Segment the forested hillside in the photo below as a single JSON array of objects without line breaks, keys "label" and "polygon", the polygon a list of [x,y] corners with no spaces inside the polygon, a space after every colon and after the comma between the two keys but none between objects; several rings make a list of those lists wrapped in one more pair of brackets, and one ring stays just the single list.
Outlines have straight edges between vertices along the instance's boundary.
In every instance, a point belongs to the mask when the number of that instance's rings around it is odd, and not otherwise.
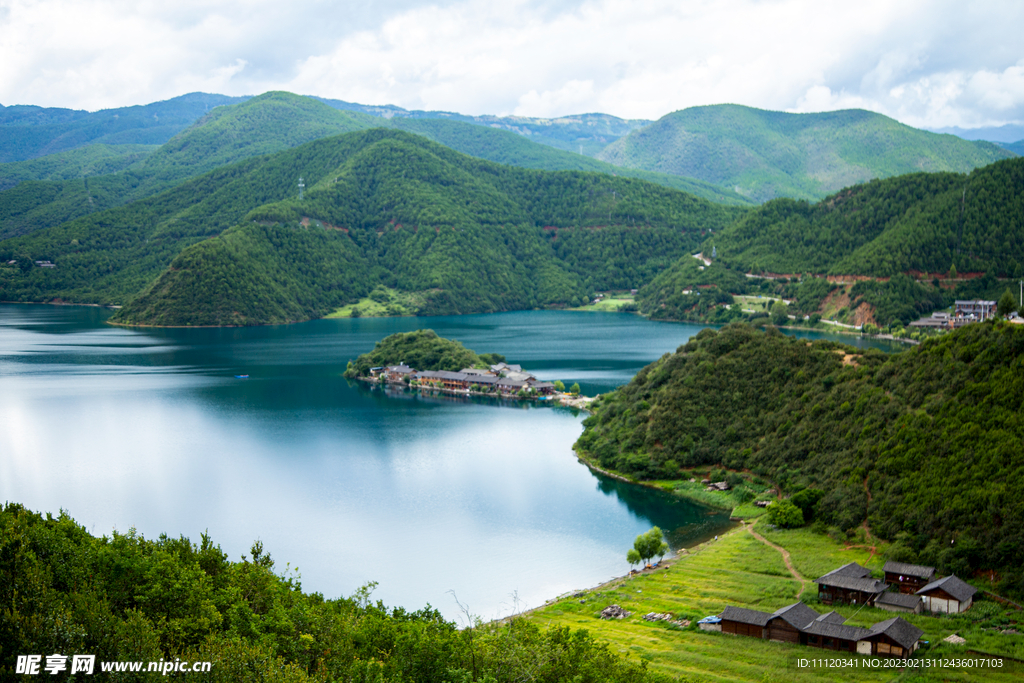
[{"label": "forested hillside", "polygon": [[760,202],[777,197],[818,200],[845,187],[873,179],[924,171],[966,172],[1014,154],[991,143],[967,141],[951,135],[940,135],[911,128],[881,115],[859,109],[812,114],[792,114],[754,109],[736,105],[714,105],[677,111],[614,142],[598,154],[597,158],[621,166],[684,176],[727,187]]},{"label": "forested hillside", "polygon": [[158,145],[109,145],[97,143],[67,151],[23,161],[0,163],[0,190],[6,190],[26,180],[47,180],[56,181],[116,173],[137,164],[158,149]]},{"label": "forested hillside", "polygon": [[718,203],[751,206],[755,203],[730,189],[693,179],[662,173],[618,167],[591,157],[533,142],[532,138],[509,131],[444,119],[394,118],[379,124],[421,135],[462,153],[495,162],[525,168],[541,170],[576,170],[637,178],[692,194]]},{"label": "forested hillside", "polygon": [[369,127],[375,121],[372,117],[335,110],[313,99],[280,92],[270,92],[235,105],[218,107],[129,168],[121,172],[49,182],[24,183],[0,194],[0,239],[24,234],[40,228],[55,226],[73,219],[151,196],[169,189],[189,178],[197,176],[221,166],[263,154],[278,152],[315,139]]},{"label": "forested hillside", "polygon": [[269,92],[235,105],[218,107],[157,149],[141,153],[129,146],[96,146],[12,164],[0,164],[0,191],[0,213],[0,239],[17,236],[144,198],[169,189],[183,181],[221,166],[255,156],[281,151],[315,139],[373,127],[396,128],[416,133],[469,155],[518,166],[546,170],[581,170],[637,177],[723,203],[748,205],[752,202],[734,192],[695,180],[638,170],[625,170],[590,158],[541,145],[508,131],[451,120],[403,118],[390,120],[356,112],[341,111],[312,98],[281,92]]},{"label": "forested hillside", "polygon": [[[739,316],[720,308],[734,304],[732,294],[768,294],[796,301],[791,314],[813,315],[838,286],[825,281],[822,275],[880,279],[860,281],[837,292],[846,315],[866,304],[864,315],[881,327],[897,322],[904,325],[959,298],[998,299],[1007,287],[1004,279],[1024,276],[1024,159],[1004,160],[966,174],[913,174],[856,185],[815,204],[779,198],[743,215],[738,221],[704,241],[703,254],[718,253],[714,264],[705,268],[695,259],[683,258],[659,274],[640,292],[637,301],[642,312],[656,319],[728,321]],[[767,282],[743,277],[746,272],[784,274],[780,281]],[[844,322],[864,322],[852,317]]]},{"label": "forested hillside", "polygon": [[909,175],[857,185],[815,204],[785,199],[768,202],[713,238],[721,262],[753,272],[854,274],[886,277],[902,272],[945,273],[954,265],[959,273],[991,271],[998,276],[1018,277],[1024,271],[1024,157],[998,162],[965,175],[948,173]]},{"label": "forested hillside", "polygon": [[583,631],[557,627],[544,630],[516,618],[503,625],[471,625],[461,630],[428,605],[416,612],[371,601],[373,583],[358,589],[348,599],[303,592],[296,573],[277,564],[258,540],[240,561],[231,561],[205,533],[198,544],[184,537],[145,539],[133,530],[97,539],[65,513],[43,516],[9,502],[0,511],[0,598],[4,610],[0,625],[0,678],[13,681],[18,654],[95,654],[94,675],[99,680],[154,680],[161,673],[102,673],[105,662],[187,662],[211,662],[208,672],[187,673],[189,679],[202,682],[262,680],[288,683],[342,681],[432,683],[537,681],[541,683],[579,682],[584,683],[663,681],[664,677],[647,671],[646,664],[613,654]]},{"label": "forested hillside", "polygon": [[360,355],[354,362],[350,361],[344,376],[350,378],[368,377],[371,368],[395,365],[402,363],[418,371],[456,371],[466,368],[485,368],[506,361],[504,356],[494,353],[480,355],[464,347],[461,342],[443,338],[430,329],[423,329],[405,333],[397,333],[389,336],[376,343],[372,351]]},{"label": "forested hillside", "polygon": [[1006,589],[1024,595],[1024,460],[1019,456],[1024,430],[1019,408],[1024,404],[1024,329],[1013,324],[989,322],[971,325],[896,355],[862,351],[827,341],[812,342],[735,323],[720,330],[706,329],[677,350],[643,369],[627,386],[600,398],[575,448],[602,466],[642,478],[686,478],[685,468],[711,464],[768,477],[788,496],[811,486],[825,492],[813,513],[824,524],[849,532],[866,521],[872,533],[895,542],[893,558],[938,566],[942,572],[964,575],[989,567],[1002,573]]},{"label": "forested hillside", "polygon": [[[635,287],[697,245],[703,231],[720,229],[742,212],[642,181],[583,173],[527,171],[473,159],[407,133],[377,129],[317,141],[274,155],[227,166],[155,197],[0,243],[0,257],[22,265],[0,267],[0,300],[61,300],[96,303],[125,303],[181,254],[181,258],[138,305],[162,307],[156,294],[175,291],[179,304],[161,311],[168,324],[176,315],[182,324],[226,324],[224,301],[205,300],[217,288],[250,303],[227,310],[231,324],[306,319],[324,313],[380,283],[410,291],[429,291],[425,313],[506,310],[569,301],[606,286]],[[231,232],[186,254],[182,249],[237,225]],[[233,283],[224,271],[229,262],[238,264],[237,276],[246,281]],[[306,199],[298,201],[296,182],[301,175],[307,181]],[[52,269],[34,268],[30,262],[45,259],[58,264]],[[138,307],[123,311],[125,318],[143,322]],[[315,270],[311,262],[321,262],[336,278]],[[249,285],[271,298],[248,297]],[[287,242],[294,252],[273,247]]]},{"label": "forested hillside", "polygon": [[359,142],[300,199],[294,198],[256,208],[225,235],[185,250],[148,290],[120,311],[112,321],[130,324],[251,324],[294,321],[322,316],[343,304],[366,295],[377,283],[422,295],[418,314],[434,315],[523,309],[574,302],[598,289],[636,286],[695,246],[703,231],[727,224],[739,211],[637,180],[581,173],[529,171],[473,159],[408,134],[377,129],[337,139]]}]

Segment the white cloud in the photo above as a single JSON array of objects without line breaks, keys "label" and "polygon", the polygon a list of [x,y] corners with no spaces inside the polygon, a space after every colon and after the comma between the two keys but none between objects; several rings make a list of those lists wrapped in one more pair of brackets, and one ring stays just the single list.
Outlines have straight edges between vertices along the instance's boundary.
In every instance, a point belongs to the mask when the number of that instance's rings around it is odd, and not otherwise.
[{"label": "white cloud", "polygon": [[268,0],[138,4],[116,0],[76,3],[69,0],[0,0],[0,101],[92,108],[152,101],[195,90],[249,95],[274,88],[366,103],[464,112],[548,116],[597,111],[633,118],[654,118],[687,106],[732,102],[770,109],[806,111],[852,107],[871,108],[916,126],[987,125],[1024,120],[1024,51],[1016,34],[1024,19],[1024,2],[959,3],[948,0],[865,1],[856,3],[797,0],[645,0],[585,0],[554,4],[534,0],[429,2],[404,0],[381,6],[313,0],[290,6]]}]

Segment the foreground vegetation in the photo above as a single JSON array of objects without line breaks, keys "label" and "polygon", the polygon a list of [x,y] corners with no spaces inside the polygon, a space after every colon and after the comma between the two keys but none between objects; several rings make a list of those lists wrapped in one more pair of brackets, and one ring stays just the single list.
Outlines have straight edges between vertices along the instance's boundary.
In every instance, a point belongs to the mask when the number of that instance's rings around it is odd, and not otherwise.
[{"label": "foreground vegetation", "polygon": [[[232,563],[206,534],[198,545],[185,538],[146,539],[131,531],[97,539],[64,513],[55,518],[34,513],[10,502],[0,512],[0,652],[0,677],[13,680],[16,654],[96,654],[96,661],[212,661],[212,671],[188,675],[195,681],[338,681],[366,683],[447,683],[535,681],[558,683],[563,681],[640,683],[667,680],[646,670],[646,664],[610,651],[584,631],[565,628],[543,628],[517,619],[506,625],[476,625],[461,630],[429,606],[415,612],[371,602],[371,584],[347,598],[327,599],[320,594],[303,592],[294,572],[275,573],[275,563],[258,541],[244,559]],[[151,680],[152,674],[111,674],[111,680]]]},{"label": "foreground vegetation", "polygon": [[971,325],[896,355],[858,350],[828,341],[807,342],[773,331],[761,332],[740,324],[704,330],[676,351],[643,369],[631,383],[593,403],[576,449],[597,464],[641,479],[681,479],[684,468],[712,465],[734,471],[746,470],[772,481],[788,496],[813,488],[824,492],[811,511],[818,524],[851,534],[866,523],[874,534],[893,542],[892,558],[936,566],[942,572],[968,576],[979,570],[996,570],[1002,593],[1024,596],[1024,483],[1024,464],[1018,456],[1024,432],[1018,409],[1024,402],[1024,330],[1014,325],[991,322]]},{"label": "foreground vegetation", "polygon": [[[800,599],[822,614],[834,608],[819,603],[813,579],[848,562],[859,562],[880,576],[886,550],[885,546],[844,543],[806,529],[774,530],[762,522],[754,527],[758,534],[788,552],[800,580],[793,578],[780,553],[741,528],[682,553],[668,568],[649,571],[560,599],[528,614],[529,621],[544,627],[585,628],[614,652],[632,655],[650,663],[652,669],[688,682],[749,681],[800,683],[816,681],[1012,681],[1024,674],[1024,650],[1024,635],[1000,632],[1007,629],[1021,631],[1022,613],[981,597],[964,615],[948,616],[898,614],[925,632],[921,639],[930,642],[917,654],[918,658],[978,657],[988,655],[1011,657],[1001,669],[927,671],[855,668],[838,671],[798,667],[797,658],[826,656],[818,649],[698,630],[697,620],[720,612],[728,605],[770,612]],[[890,618],[895,614],[876,608],[836,606],[849,625],[864,626]],[[625,619],[600,619],[600,611],[615,603],[633,614]],[[675,620],[691,622],[686,627],[666,621],[644,621],[644,614],[669,612]],[[967,639],[966,646],[948,645],[941,640],[954,633]]]}]

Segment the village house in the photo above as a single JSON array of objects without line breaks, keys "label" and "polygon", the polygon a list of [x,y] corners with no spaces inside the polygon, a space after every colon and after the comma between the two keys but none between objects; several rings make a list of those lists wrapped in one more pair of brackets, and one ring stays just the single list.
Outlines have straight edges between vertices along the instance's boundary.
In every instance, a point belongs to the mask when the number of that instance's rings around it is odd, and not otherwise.
[{"label": "village house", "polygon": [[401,365],[389,366],[384,369],[384,376],[387,381],[394,382],[404,381],[407,377],[411,379],[415,373],[413,369],[404,364],[399,364]]},{"label": "village house", "polygon": [[910,323],[909,327],[935,329],[956,329],[970,323],[983,321],[996,315],[996,301],[980,300],[955,300],[953,315],[945,312],[934,312],[929,316]]},{"label": "village house", "polygon": [[885,591],[875,599],[874,606],[878,608],[890,611],[913,613],[920,613],[923,608],[923,601],[919,596],[903,593],[896,591]]},{"label": "village house", "polygon": [[729,606],[717,617],[719,621],[708,628],[731,634],[797,644],[829,650],[871,655],[907,657],[917,649],[923,631],[899,617],[894,617],[866,628],[846,625],[844,617],[834,611],[822,615],[799,601],[770,614],[749,609]]},{"label": "village house", "polygon": [[872,605],[877,597],[887,589],[888,585],[884,582],[870,577],[870,570],[854,562],[843,566],[824,575],[815,580],[819,590],[819,599],[826,604],[867,604]]},{"label": "village house", "polygon": [[974,321],[983,321],[995,315],[996,309],[996,302],[984,300],[956,300],[954,304],[954,318],[970,319]]},{"label": "village house", "polygon": [[899,593],[914,593],[935,579],[935,569],[931,567],[891,561],[887,561],[883,567],[884,579],[887,583],[898,587]]},{"label": "village house", "polygon": [[925,609],[934,613],[959,613],[969,609],[973,602],[973,597],[977,589],[953,575],[934,581],[917,591],[917,595],[921,597]]},{"label": "village house", "polygon": [[418,385],[445,391],[458,393],[495,391],[504,395],[518,395],[522,390],[529,394],[548,395],[555,393],[554,383],[538,381],[531,373],[523,371],[521,366],[499,363],[487,369],[475,368],[465,368],[457,372],[445,371],[418,371],[404,364],[369,369],[371,377],[394,383],[403,382],[407,379],[414,380]]}]

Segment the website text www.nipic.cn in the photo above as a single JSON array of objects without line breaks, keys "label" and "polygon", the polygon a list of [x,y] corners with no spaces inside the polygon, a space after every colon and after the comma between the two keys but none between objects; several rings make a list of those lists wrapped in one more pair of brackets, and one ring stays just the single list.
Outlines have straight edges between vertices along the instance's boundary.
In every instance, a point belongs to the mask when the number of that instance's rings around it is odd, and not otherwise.
[{"label": "website text www.nipic.cn", "polygon": [[212,666],[211,662],[173,660],[145,661],[104,661],[97,664],[95,655],[74,655],[70,657],[60,654],[50,655],[17,655],[15,674],[30,675],[48,674],[53,675],[65,672],[90,675],[98,671],[103,673],[124,672],[143,672],[160,674],[165,676],[171,673],[194,673],[209,672]]}]

